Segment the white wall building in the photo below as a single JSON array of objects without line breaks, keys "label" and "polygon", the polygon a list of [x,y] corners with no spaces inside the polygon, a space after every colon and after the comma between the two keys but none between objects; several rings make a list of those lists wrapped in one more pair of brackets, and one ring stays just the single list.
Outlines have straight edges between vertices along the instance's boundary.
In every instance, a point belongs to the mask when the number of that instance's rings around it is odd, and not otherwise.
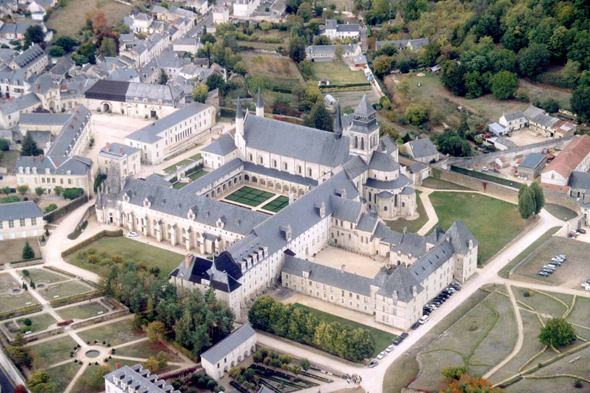
[{"label": "white wall building", "polygon": [[255,331],[250,325],[246,324],[232,333],[223,340],[202,354],[201,355],[202,366],[210,377],[216,380],[220,379],[232,368],[238,365],[246,358],[256,351],[257,336]]},{"label": "white wall building", "polygon": [[5,240],[40,236],[43,234],[44,226],[43,213],[39,207],[32,201],[25,201],[12,203],[0,204],[0,241]]}]

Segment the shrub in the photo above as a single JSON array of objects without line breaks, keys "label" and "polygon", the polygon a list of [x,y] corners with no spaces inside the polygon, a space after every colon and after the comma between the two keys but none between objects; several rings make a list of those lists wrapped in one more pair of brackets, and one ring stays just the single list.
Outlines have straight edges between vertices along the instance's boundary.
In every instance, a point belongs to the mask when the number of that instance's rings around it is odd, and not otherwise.
[{"label": "shrub", "polygon": [[52,211],[57,209],[58,208],[57,205],[52,203],[53,204],[48,205],[45,209],[45,213],[48,213]]},{"label": "shrub", "polygon": [[88,263],[93,264],[94,264],[98,263],[99,259],[100,258],[96,255],[90,255],[88,258]]},{"label": "shrub", "polygon": [[21,319],[21,322],[26,326],[30,326],[32,325],[32,321],[28,318],[23,318],[25,319]]},{"label": "shrub", "polygon": [[77,198],[83,195],[85,191],[81,188],[65,188],[67,189],[63,190],[63,195],[64,199],[72,200]]},{"label": "shrub", "polygon": [[441,375],[449,379],[453,379],[458,380],[462,375],[467,373],[467,371],[466,367],[462,366],[450,366],[443,368],[441,371]]},{"label": "shrub", "polygon": [[583,387],[583,384],[581,380],[577,379],[574,383],[574,387],[579,389]]}]

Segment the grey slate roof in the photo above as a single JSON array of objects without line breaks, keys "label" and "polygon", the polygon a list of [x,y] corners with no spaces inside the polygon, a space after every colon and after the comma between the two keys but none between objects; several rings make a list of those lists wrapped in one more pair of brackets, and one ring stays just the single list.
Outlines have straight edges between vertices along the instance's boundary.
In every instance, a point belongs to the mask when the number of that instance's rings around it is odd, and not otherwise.
[{"label": "grey slate roof", "polygon": [[338,288],[365,296],[370,296],[370,286],[373,280],[369,278],[330,267],[317,263],[307,261],[285,253],[285,262],[283,266],[282,272],[303,278],[303,272],[309,272],[309,280],[315,281],[320,283]]},{"label": "grey slate roof", "polygon": [[21,68],[25,68],[42,57],[46,55],[45,51],[37,44],[35,44],[16,57],[13,61]]},{"label": "grey slate roof", "polygon": [[116,143],[109,143],[108,149],[106,146],[100,149],[98,155],[107,157],[115,159],[120,159],[126,157],[124,156],[129,156],[139,151],[139,150],[133,147],[122,144]]},{"label": "grey slate roof", "polygon": [[204,188],[208,186],[229,173],[243,166],[243,162],[238,158],[231,161],[212,171],[205,175],[190,183],[186,186],[181,189],[181,193],[195,194]]},{"label": "grey slate roof", "polygon": [[356,223],[358,221],[362,208],[362,203],[357,201],[353,201],[348,199],[332,195],[331,194],[329,198],[332,209],[332,217],[350,222]]},{"label": "grey slate roof", "polygon": [[394,180],[388,181],[384,181],[368,178],[365,184],[366,186],[382,190],[388,190],[399,189],[412,183],[412,181],[404,175],[400,174],[398,178]]},{"label": "grey slate roof", "polygon": [[506,121],[512,121],[525,118],[525,116],[522,111],[516,111],[516,112],[504,114],[504,119],[505,117]]},{"label": "grey slate roof", "polygon": [[516,144],[509,140],[503,137],[497,137],[495,140],[494,144],[499,144],[508,148],[516,148],[517,146]]},{"label": "grey slate roof", "polygon": [[439,154],[436,148],[432,142],[429,138],[423,138],[413,141],[409,141],[408,144],[413,153],[413,157],[420,158],[427,157]]},{"label": "grey slate roof", "polygon": [[310,187],[314,187],[318,185],[317,180],[299,175],[295,175],[288,172],[281,171],[273,168],[269,168],[249,162],[244,162],[244,171],[252,172],[253,173],[283,180],[289,182],[304,185]]},{"label": "grey slate roof", "polygon": [[21,97],[17,98],[13,101],[0,104],[0,111],[4,114],[10,114],[18,112],[35,106],[41,104],[41,100],[37,96],[35,93],[29,93]]},{"label": "grey slate roof", "polygon": [[67,157],[56,157],[44,156],[43,158],[39,157],[18,157],[15,166],[17,170],[21,167],[24,169],[27,168],[37,168],[37,173],[41,173],[45,174],[47,168],[50,174],[62,175],[66,175],[69,170],[72,175],[86,175],[92,167],[93,163],[90,159],[83,157],[75,156]]},{"label": "grey slate roof", "polygon": [[408,269],[418,282],[422,282],[428,278],[432,273],[450,259],[454,255],[455,251],[451,243],[445,240],[444,240],[430,250],[413,264]]},{"label": "grey slate roof", "polygon": [[525,117],[530,119],[535,117],[541,114],[544,114],[545,112],[544,110],[535,106],[531,105],[530,107],[525,110],[523,114]]},{"label": "grey slate roof", "polygon": [[[227,265],[223,259],[232,257],[227,253],[223,253],[213,260],[203,258],[189,254],[184,258],[190,258],[189,266],[187,267],[184,259],[174,271],[170,273],[170,276],[196,284],[201,284],[203,279],[209,281],[211,286],[215,289],[226,293],[230,293],[242,286],[238,281],[241,276],[241,268],[232,260],[228,262],[234,265],[231,269],[227,270]],[[208,238],[212,235],[206,234],[205,237]],[[235,277],[230,274],[236,272]]]},{"label": "grey slate roof", "polygon": [[66,114],[58,113],[60,114],[37,113],[22,113],[19,119],[19,123],[21,126],[25,125],[46,126],[55,126],[59,125],[64,126],[72,116],[71,114]]},{"label": "grey slate roof", "polygon": [[73,147],[81,135],[82,131],[90,121],[91,115],[90,111],[82,105],[81,105],[73,110],[68,121],[62,128],[62,129],[52,144],[47,154],[51,156],[62,156],[66,157],[70,155]]},{"label": "grey slate roof", "polygon": [[[405,303],[409,302],[413,297],[413,288],[416,288],[416,292],[419,293],[423,290],[423,288],[415,277],[411,274],[406,266],[403,264],[396,267],[394,271],[386,277],[385,281],[377,292],[378,295],[380,295],[391,298],[397,295],[397,299]],[[380,275],[379,274],[375,277],[378,279]]]},{"label": "grey slate roof", "polygon": [[421,170],[425,168],[425,165],[419,162],[415,162],[408,167],[410,172],[413,174],[419,173]]},{"label": "grey slate roof", "polygon": [[457,219],[446,232],[446,237],[449,238],[450,236],[450,241],[455,251],[463,255],[467,254],[469,251],[469,242],[471,241],[474,247],[480,244],[461,219]]},{"label": "grey slate roof", "polygon": [[124,188],[117,196],[117,200],[123,200],[126,194],[129,198],[129,203],[138,206],[144,206],[144,200],[149,197],[152,201],[149,209],[187,219],[190,208],[196,211],[195,221],[212,227],[216,227],[217,220],[221,218],[225,220],[224,230],[243,235],[249,234],[252,228],[264,221],[267,215],[204,197],[164,187],[157,186],[143,181],[127,177]]},{"label": "grey slate roof", "polygon": [[568,185],[573,189],[577,189],[590,190],[590,173],[573,171],[570,176]]},{"label": "grey slate roof", "polygon": [[[124,391],[129,391],[145,393],[181,393],[166,383],[165,380],[159,380],[157,374],[151,374],[149,370],[143,368],[139,363],[131,367],[124,366],[104,376],[104,378],[115,385],[119,389],[123,391],[122,383],[128,387]],[[118,383],[115,383],[115,378],[117,379]]]},{"label": "grey slate roof", "polygon": [[245,324],[245,325],[233,332],[223,340],[202,354],[201,353],[201,358],[206,360],[212,364],[216,364],[230,353],[252,337],[253,337],[257,334],[249,324]]},{"label": "grey slate roof", "polygon": [[379,128],[379,126],[376,120],[376,112],[372,105],[365,95],[364,95],[354,112],[352,118],[352,124],[349,130],[355,132],[363,133],[364,134],[368,134],[374,131]]},{"label": "grey slate roof", "polygon": [[170,188],[173,186],[170,182],[161,177],[154,173],[145,178],[145,180],[147,183],[159,186]]},{"label": "grey slate roof", "polygon": [[372,156],[369,164],[369,168],[375,170],[380,171],[384,171],[389,172],[399,170],[400,166],[398,162],[389,154],[382,153],[375,151]]},{"label": "grey slate roof", "polygon": [[229,134],[225,134],[201,150],[205,152],[221,156],[224,156],[236,150],[237,148],[234,141],[233,137]]},{"label": "grey slate roof", "polygon": [[357,230],[365,231],[368,232],[373,233],[375,229],[378,222],[378,221],[377,217],[366,213],[363,213],[360,217],[359,221],[355,228]]},{"label": "grey slate roof", "polygon": [[344,170],[348,175],[351,180],[355,179],[355,178],[368,170],[368,166],[363,159],[356,155],[353,155],[349,160],[345,162],[342,166]]},{"label": "grey slate roof", "polygon": [[398,145],[397,144],[389,135],[384,135],[386,136],[381,137],[379,143],[378,151],[383,152],[387,154],[390,154],[399,149]]},{"label": "grey slate roof", "polygon": [[248,147],[322,165],[335,167],[347,161],[349,154],[349,140],[347,136],[336,139],[333,133],[271,119],[256,116],[248,114],[245,119],[244,130],[246,143]]},{"label": "grey slate roof", "polygon": [[156,121],[149,125],[125,137],[135,141],[151,144],[163,138],[158,134],[172,127],[177,124],[182,122],[198,113],[212,107],[210,105],[198,103],[193,103],[161,119]]},{"label": "grey slate roof", "polygon": [[542,163],[545,158],[545,155],[540,153],[530,153],[518,166],[518,167],[534,169]]},{"label": "grey slate roof", "polygon": [[42,217],[43,213],[39,207],[32,201],[26,201],[22,202],[19,202],[0,204],[0,221],[14,220],[30,218]]}]

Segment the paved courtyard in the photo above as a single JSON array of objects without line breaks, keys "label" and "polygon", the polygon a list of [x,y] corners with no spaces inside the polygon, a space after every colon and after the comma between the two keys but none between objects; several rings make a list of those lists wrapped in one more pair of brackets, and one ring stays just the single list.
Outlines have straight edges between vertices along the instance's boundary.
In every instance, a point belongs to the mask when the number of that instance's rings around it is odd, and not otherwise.
[{"label": "paved courtyard", "polygon": [[383,257],[375,260],[363,255],[358,254],[342,249],[330,246],[328,246],[309,260],[337,269],[341,269],[344,264],[346,272],[354,273],[366,277],[373,278],[382,267],[387,263],[387,259]]}]

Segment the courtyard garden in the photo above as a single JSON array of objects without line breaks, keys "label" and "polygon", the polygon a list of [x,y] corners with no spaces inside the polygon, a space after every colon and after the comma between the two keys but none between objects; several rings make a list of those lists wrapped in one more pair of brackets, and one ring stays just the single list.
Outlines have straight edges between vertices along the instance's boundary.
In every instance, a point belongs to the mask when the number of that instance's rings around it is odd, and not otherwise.
[{"label": "courtyard garden", "polygon": [[276,194],[264,191],[252,188],[252,187],[245,186],[227,196],[225,199],[229,201],[238,203],[243,204],[254,207],[258,206],[271,198]]},{"label": "courtyard garden", "polygon": [[66,276],[43,268],[37,267],[31,267],[33,268],[26,269],[19,271],[19,275],[27,278],[33,281],[37,284],[41,283],[50,284],[56,283],[72,279]]},{"label": "courtyard garden", "polygon": [[64,257],[66,262],[96,273],[100,272],[101,267],[106,266],[123,261],[132,261],[145,264],[148,269],[159,268],[161,275],[167,275],[179,265],[183,258],[183,255],[179,254],[124,237],[103,237],[84,247],[76,252]]},{"label": "courtyard garden", "polygon": [[26,242],[28,241],[33,250],[35,254],[35,259],[39,259],[41,256],[37,238],[26,238],[22,239],[6,239],[0,242],[0,255],[2,255],[2,258],[0,262],[0,265],[13,262],[18,262],[23,260],[22,253]]},{"label": "courtyard garden", "polygon": [[268,203],[261,208],[265,210],[272,212],[277,213],[286,207],[289,203],[289,198],[285,196],[279,196],[279,197]]},{"label": "courtyard garden", "polygon": [[0,314],[9,312],[23,308],[33,306],[38,304],[37,300],[27,291],[23,289],[19,283],[8,273],[0,273]]},{"label": "courtyard garden", "polygon": [[96,288],[92,286],[81,281],[75,280],[70,280],[70,281],[49,285],[42,289],[38,289],[38,293],[46,299],[50,300],[69,297],[92,292],[96,291]]},{"label": "courtyard garden", "polygon": [[58,315],[65,320],[74,320],[78,319],[79,320],[88,319],[109,312],[108,308],[107,308],[95,299],[92,303],[80,303],[73,306],[67,306],[56,310]]}]

